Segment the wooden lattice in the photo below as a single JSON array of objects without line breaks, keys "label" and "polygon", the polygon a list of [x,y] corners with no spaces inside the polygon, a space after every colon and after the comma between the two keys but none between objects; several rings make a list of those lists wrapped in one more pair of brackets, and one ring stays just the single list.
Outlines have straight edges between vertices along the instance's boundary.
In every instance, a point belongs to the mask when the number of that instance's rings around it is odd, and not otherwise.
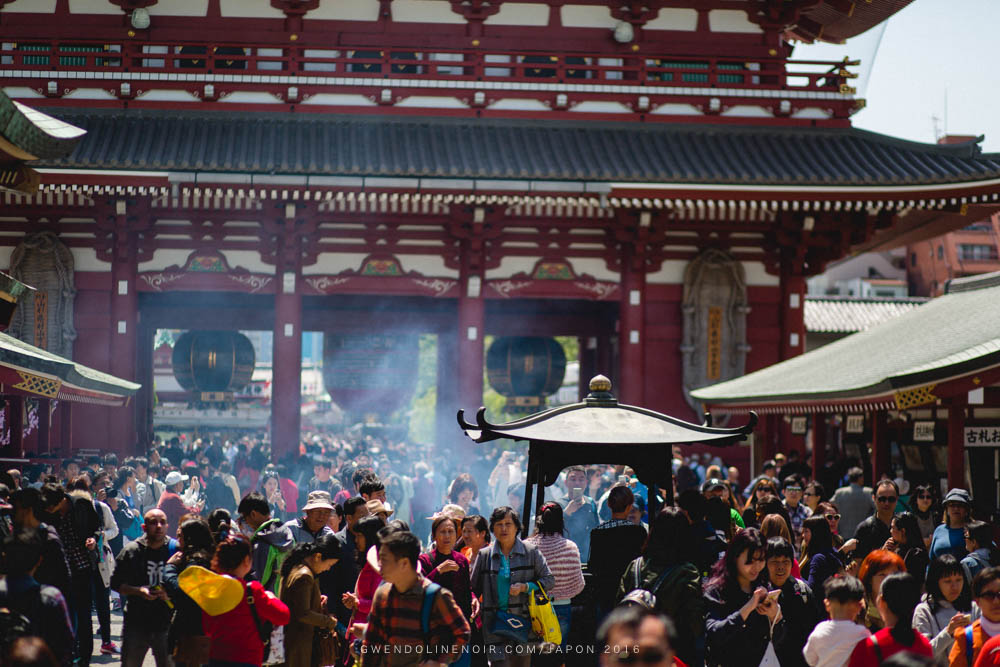
[{"label": "wooden lattice", "polygon": [[60,381],[44,377],[21,371],[17,371],[22,381],[14,385],[15,388],[31,393],[51,398],[57,397],[61,386]]},{"label": "wooden lattice", "polygon": [[34,307],[35,311],[34,324],[34,345],[43,349],[47,349],[48,337],[48,293],[45,291],[36,291],[34,294]]},{"label": "wooden lattice", "polygon": [[896,392],[894,396],[896,405],[898,409],[902,410],[929,404],[935,403],[938,397],[933,392],[936,384],[932,384],[913,389]]}]

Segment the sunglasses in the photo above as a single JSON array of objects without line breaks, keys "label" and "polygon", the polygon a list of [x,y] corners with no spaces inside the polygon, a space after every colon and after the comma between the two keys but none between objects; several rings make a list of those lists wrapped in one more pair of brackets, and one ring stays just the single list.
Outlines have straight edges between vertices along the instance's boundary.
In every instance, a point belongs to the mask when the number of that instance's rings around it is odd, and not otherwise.
[{"label": "sunglasses", "polygon": [[817,497],[819,496],[819,494],[807,491],[803,493],[804,496]]},{"label": "sunglasses", "polygon": [[997,603],[1000,598],[1000,591],[982,591],[978,597],[980,599],[984,599],[992,603]]},{"label": "sunglasses", "polygon": [[838,521],[842,518],[840,514],[825,514],[825,518],[829,521]]},{"label": "sunglasses", "polygon": [[897,501],[897,496],[880,496],[876,498],[878,502],[887,503],[893,503]]},{"label": "sunglasses", "polygon": [[658,649],[647,649],[642,651],[635,651],[627,650],[613,656],[613,660],[620,665],[635,665],[640,664],[653,665],[664,661],[667,657],[667,653]]},{"label": "sunglasses", "polygon": [[921,494],[916,497],[919,499],[924,499],[933,500],[933,496],[929,494]]},{"label": "sunglasses", "polygon": [[802,491],[802,487],[798,486],[786,486],[785,489],[787,491],[791,491],[795,492]]}]

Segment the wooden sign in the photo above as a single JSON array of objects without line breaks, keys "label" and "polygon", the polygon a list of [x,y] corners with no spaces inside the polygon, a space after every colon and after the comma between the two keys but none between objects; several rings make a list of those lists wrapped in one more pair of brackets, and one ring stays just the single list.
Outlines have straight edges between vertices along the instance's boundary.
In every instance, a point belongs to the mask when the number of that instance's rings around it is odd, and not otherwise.
[{"label": "wooden sign", "polygon": [[791,433],[795,435],[805,435],[807,431],[807,417],[803,416],[796,416],[791,419]]},{"label": "wooden sign", "polygon": [[964,432],[964,440],[966,447],[1000,447],[1000,426],[980,426],[978,427],[965,427]]},{"label": "wooden sign", "polygon": [[933,442],[935,439],[935,427],[936,423],[933,421],[915,421],[914,423],[913,440],[917,442]]},{"label": "wooden sign", "polygon": [[848,415],[846,421],[845,429],[847,433],[859,434],[864,432],[864,415]]}]

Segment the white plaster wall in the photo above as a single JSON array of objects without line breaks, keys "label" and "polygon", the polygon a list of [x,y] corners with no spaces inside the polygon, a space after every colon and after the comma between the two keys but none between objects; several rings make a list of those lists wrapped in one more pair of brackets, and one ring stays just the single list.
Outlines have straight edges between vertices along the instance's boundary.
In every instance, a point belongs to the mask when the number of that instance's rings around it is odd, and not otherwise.
[{"label": "white plaster wall", "polygon": [[14,249],[16,249],[12,246],[0,246],[0,264],[1,270],[5,271],[9,270],[10,264],[10,259]]},{"label": "white plaster wall", "polygon": [[452,11],[449,3],[438,0],[394,0],[391,6],[393,22],[419,22],[443,24],[465,24],[465,18]]},{"label": "white plaster wall", "polygon": [[566,5],[561,8],[561,21],[564,26],[568,27],[591,28],[604,28],[613,29],[617,22],[611,14],[611,7],[606,7],[587,5]]},{"label": "white plaster wall", "polygon": [[[684,279],[684,272],[689,262],[684,260],[665,260],[661,266],[660,270],[647,276],[647,283],[654,284],[682,284]],[[778,286],[780,282],[778,277],[766,273],[763,262],[742,262],[745,272],[748,286]]]},{"label": "white plaster wall", "polygon": [[747,286],[780,286],[780,280],[778,276],[767,273],[762,262],[742,262],[746,274]]},{"label": "white plaster wall", "polygon": [[709,23],[710,29],[714,32],[749,33],[761,33],[762,29],[758,25],[753,23],[749,20],[746,12],[742,10],[730,10],[716,9],[709,12]]},{"label": "white plaster wall", "polygon": [[269,0],[220,0],[220,10],[223,17],[277,18],[285,19],[284,13],[279,9],[272,7]]},{"label": "white plaster wall", "polygon": [[532,3],[505,2],[498,13],[487,18],[484,23],[494,25],[548,26],[549,7],[545,4]]},{"label": "white plaster wall", "polygon": [[63,99],[75,98],[76,99],[107,100],[117,100],[117,98],[106,90],[98,88],[77,88],[64,95]]},{"label": "white plaster wall", "polygon": [[695,31],[697,28],[698,12],[694,9],[676,8],[661,8],[656,18],[648,22],[644,26],[644,30],[663,30],[686,31]]},{"label": "white plaster wall", "polygon": [[770,111],[760,106],[744,105],[736,105],[720,113],[721,116],[742,117],[746,117],[769,118],[773,115]]},{"label": "white plaster wall", "polygon": [[650,113],[654,115],[702,115],[702,112],[693,105],[689,104],[675,103],[669,103],[658,106]]},{"label": "white plaster wall", "polygon": [[226,103],[233,103],[270,104],[283,101],[269,93],[258,91],[237,91],[219,99],[219,102]]},{"label": "white plaster wall", "polygon": [[244,251],[226,250],[224,254],[230,267],[234,269],[238,267],[244,268],[253,273],[275,274],[275,266],[263,262],[258,251]]},{"label": "white plaster wall", "polygon": [[436,255],[416,255],[396,254],[395,257],[399,260],[404,272],[416,271],[428,277],[457,279],[459,275],[459,271],[445,266],[444,258]]},{"label": "white plaster wall", "polygon": [[517,273],[530,273],[537,261],[537,258],[514,257],[504,257],[498,267],[493,269],[488,269],[485,273],[485,280],[507,278]]},{"label": "white plaster wall", "polygon": [[303,275],[336,274],[346,270],[359,270],[363,261],[368,255],[368,253],[320,253],[315,264],[303,268]]},{"label": "white plaster wall", "polygon": [[3,92],[13,99],[22,99],[39,98],[43,96],[29,87],[4,87]]},{"label": "white plaster wall", "polygon": [[200,101],[200,99],[191,93],[183,90],[150,90],[138,96],[144,101],[156,101],[185,102]]},{"label": "white plaster wall", "polygon": [[96,249],[88,248],[71,248],[71,252],[74,260],[74,271],[109,271],[111,264],[107,262],[98,259]]},{"label": "white plaster wall", "polygon": [[150,260],[138,264],[138,271],[143,272],[160,271],[170,266],[176,265],[182,267],[185,263],[191,251],[187,250],[169,249],[157,249]]},{"label": "white plaster wall", "polygon": [[577,275],[588,274],[598,280],[612,282],[618,282],[620,278],[619,273],[608,269],[605,260],[600,258],[572,258],[571,256],[570,260],[572,267]]},{"label": "white plaster wall", "polygon": [[409,96],[401,100],[394,105],[396,107],[438,108],[469,108],[469,105],[455,97],[433,96]]},{"label": "white plaster wall", "polygon": [[307,14],[307,19],[347,20],[360,21],[374,21],[378,20],[379,4],[377,0],[321,0],[319,7]]},{"label": "white plaster wall", "polygon": [[183,0],[183,2],[161,2],[148,8],[150,16],[205,16],[207,13],[208,0]]},{"label": "white plaster wall", "polygon": [[375,102],[371,100],[366,96],[354,94],[330,94],[322,93],[313,96],[300,103],[303,105],[319,105],[342,106],[377,106]]},{"label": "white plaster wall", "polygon": [[584,113],[632,113],[632,110],[620,102],[606,101],[585,101],[570,108],[569,111]]},{"label": "white plaster wall", "polygon": [[[113,14],[122,15],[124,11],[118,6],[114,5],[107,0],[69,0],[70,13],[93,14]],[[28,2],[35,5],[46,4],[43,0],[28,0]],[[10,11],[11,7],[5,7],[3,11]]]}]

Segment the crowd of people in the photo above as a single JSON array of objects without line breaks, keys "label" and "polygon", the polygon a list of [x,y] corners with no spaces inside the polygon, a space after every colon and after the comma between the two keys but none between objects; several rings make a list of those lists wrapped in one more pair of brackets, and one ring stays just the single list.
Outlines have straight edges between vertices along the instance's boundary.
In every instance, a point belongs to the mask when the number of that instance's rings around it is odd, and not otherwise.
[{"label": "crowd of people", "polygon": [[[994,522],[976,516],[968,493],[884,478],[866,487],[862,468],[847,468],[841,487],[827,489],[794,454],[764,463],[762,473],[741,488],[737,471],[711,456],[675,457],[673,493],[646,488],[626,466],[567,467],[531,516],[523,517],[524,453],[497,446],[475,460],[442,456],[390,439],[315,435],[279,464],[272,464],[265,441],[251,439],[156,442],[145,457],[98,456],[0,472],[2,571],[0,582],[0,653],[9,665],[88,665],[94,653],[94,613],[102,655],[119,656],[126,667],[138,667],[150,652],[157,665],[395,666],[420,664],[495,665],[805,666],[948,665],[963,667],[1000,664],[1000,564]],[[121,646],[111,640],[111,609],[123,610]],[[646,511],[651,492],[661,497],[654,517]]]}]

